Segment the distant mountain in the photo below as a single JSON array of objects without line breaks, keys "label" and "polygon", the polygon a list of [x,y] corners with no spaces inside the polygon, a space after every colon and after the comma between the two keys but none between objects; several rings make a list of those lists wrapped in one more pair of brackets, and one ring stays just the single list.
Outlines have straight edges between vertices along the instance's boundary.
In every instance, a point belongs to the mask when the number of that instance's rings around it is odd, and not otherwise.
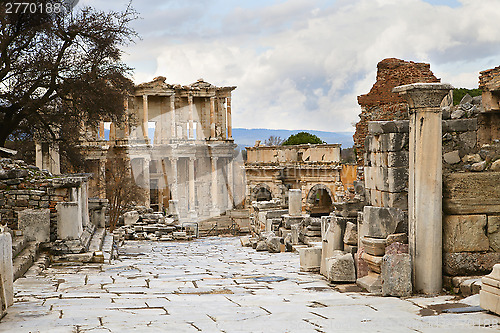
[{"label": "distant mountain", "polygon": [[343,148],[349,148],[353,146],[353,132],[333,132],[310,130],[288,130],[266,129],[256,129],[234,128],[233,127],[232,134],[236,144],[241,148],[250,146],[254,146],[256,140],[261,140],[262,143],[271,136],[277,136],[284,140],[288,138],[291,135],[304,131],[313,134],[317,136],[327,143],[331,144],[340,143]]}]

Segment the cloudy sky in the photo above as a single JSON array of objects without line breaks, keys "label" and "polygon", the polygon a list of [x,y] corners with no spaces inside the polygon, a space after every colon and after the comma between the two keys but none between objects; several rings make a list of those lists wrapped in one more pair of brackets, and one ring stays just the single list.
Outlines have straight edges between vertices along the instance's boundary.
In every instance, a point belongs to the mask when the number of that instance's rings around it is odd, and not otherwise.
[{"label": "cloudy sky", "polygon": [[[234,85],[238,87],[233,93],[233,126],[250,128],[295,129],[335,131],[354,131],[353,124],[357,122],[360,111],[355,96],[367,93],[375,81],[377,63],[384,58],[392,57],[431,64],[431,69],[438,78],[457,87],[477,88],[478,71],[500,66],[500,0],[133,0],[132,5],[142,17],[132,25],[143,38],[125,49],[124,61],[135,68],[134,79],[136,83],[148,81],[159,75],[166,76],[169,83],[189,84],[200,78],[219,86]],[[105,10],[125,10],[128,0],[80,0],[78,6],[89,5]]]}]

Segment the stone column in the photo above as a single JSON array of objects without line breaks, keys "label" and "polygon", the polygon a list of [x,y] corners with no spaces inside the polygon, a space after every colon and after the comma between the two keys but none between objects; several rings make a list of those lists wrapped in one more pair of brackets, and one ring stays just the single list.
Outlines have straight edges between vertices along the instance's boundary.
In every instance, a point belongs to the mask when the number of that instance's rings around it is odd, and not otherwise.
[{"label": "stone column", "polygon": [[231,101],[231,97],[227,97],[226,101],[227,105],[227,128],[228,138],[231,139],[232,137],[232,118]]},{"label": "stone column", "polygon": [[442,286],[442,115],[440,107],[440,103],[453,87],[449,84],[433,83],[415,83],[394,88],[393,92],[400,93],[407,101],[410,107],[409,170],[408,212],[409,222],[409,248],[412,261],[412,272],[414,291],[429,294],[436,294],[441,292]]},{"label": "stone column", "polygon": [[142,126],[144,139],[146,142],[146,144],[149,144],[148,131],[148,122],[149,118],[148,107],[148,97],[147,95],[143,95],[143,119]]},{"label": "stone column", "polygon": [[215,120],[215,97],[213,96],[211,97],[210,98],[210,133],[211,139],[215,139],[216,137],[215,131],[216,127]]},{"label": "stone column", "polygon": [[170,98],[170,103],[171,121],[171,138],[177,138],[176,127],[175,105],[175,95],[171,95]]},{"label": "stone column", "polygon": [[101,200],[106,198],[106,166],[105,168],[106,160],[104,159],[99,159],[97,162],[97,176],[98,196]]},{"label": "stone column", "polygon": [[171,171],[172,175],[171,179],[171,199],[174,200],[179,200],[178,195],[178,190],[177,192],[178,186],[178,172],[177,168],[178,158],[176,157],[170,157]]},{"label": "stone column", "polygon": [[150,160],[149,158],[143,158],[142,161],[143,162],[142,167],[143,168],[142,173],[143,177],[142,182],[143,187],[145,191],[145,206],[149,208],[150,206],[150,170],[149,166]]},{"label": "stone column", "polygon": [[99,138],[100,140],[104,140],[105,138],[105,132],[104,123],[105,122],[101,121],[99,123]]},{"label": "stone column", "polygon": [[289,215],[292,216],[300,216],[302,213],[302,191],[299,189],[291,189],[288,191],[289,201],[288,199],[289,209]]},{"label": "stone column", "polygon": [[234,198],[234,176],[233,174],[234,170],[233,163],[233,159],[229,157],[227,165],[228,191],[229,205],[228,209],[232,209],[234,206],[235,199]]},{"label": "stone column", "polygon": [[193,156],[189,158],[189,163],[188,167],[189,177],[189,210],[188,214],[189,218],[196,218],[195,201],[196,197],[195,196],[195,159],[197,159]]},{"label": "stone column", "polygon": [[221,98],[219,98],[217,102],[218,102],[218,109],[221,113],[222,119],[220,119],[221,123],[221,130],[222,138],[225,139],[226,139],[227,135],[226,114],[226,109],[223,103],[223,99]]},{"label": "stone column", "polygon": [[116,127],[114,123],[112,122],[111,121],[110,126],[109,141],[117,139],[116,138]]},{"label": "stone column", "polygon": [[194,139],[194,131],[193,120],[194,122],[193,115],[193,97],[190,93],[190,95],[188,95],[188,107],[189,115],[188,113],[189,119],[188,118],[189,124],[189,134],[188,138],[190,139]]},{"label": "stone column", "polygon": [[212,215],[217,215],[221,212],[219,210],[218,199],[218,180],[217,163],[218,157],[212,155],[211,160],[211,188],[212,206],[211,211]]}]

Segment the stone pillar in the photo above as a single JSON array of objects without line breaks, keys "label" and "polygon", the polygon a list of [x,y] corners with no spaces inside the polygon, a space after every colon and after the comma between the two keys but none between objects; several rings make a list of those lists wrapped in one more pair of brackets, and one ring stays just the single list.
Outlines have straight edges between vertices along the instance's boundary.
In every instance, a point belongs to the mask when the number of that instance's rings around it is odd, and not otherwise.
[{"label": "stone pillar", "polygon": [[212,205],[211,212],[212,210],[212,215],[217,215],[221,212],[219,211],[218,198],[218,180],[217,163],[218,157],[212,155],[211,160],[211,189]]},{"label": "stone pillar", "polygon": [[292,216],[300,216],[302,213],[302,193],[300,189],[291,189],[288,191],[289,201],[288,199],[289,209],[289,215]]},{"label": "stone pillar", "polygon": [[222,119],[220,119],[221,130],[222,138],[226,140],[227,134],[226,113],[226,109],[223,103],[223,99],[222,98],[218,98],[217,102],[218,106],[218,109],[221,113]]},{"label": "stone pillar", "polygon": [[171,190],[171,199],[174,200],[178,200],[178,191],[177,193],[178,185],[178,173],[177,166],[178,158],[176,157],[170,157],[171,173],[172,174],[171,179],[171,186],[170,184]]},{"label": "stone pillar", "polygon": [[146,207],[150,207],[150,170],[149,166],[150,160],[147,158],[143,158],[142,161],[143,162],[142,167],[142,176],[143,174],[142,184],[145,191],[145,205]]},{"label": "stone pillar", "polygon": [[83,232],[83,226],[82,219],[81,210],[80,206],[78,202],[60,202],[56,204],[57,216],[57,231],[58,239],[65,240],[72,240],[79,239]]},{"label": "stone pillar", "polygon": [[234,198],[234,178],[233,171],[234,173],[233,159],[229,157],[227,165],[228,189],[229,206],[228,209],[232,209],[234,206],[235,199]]},{"label": "stone pillar", "polygon": [[170,103],[171,121],[171,138],[177,138],[176,128],[176,124],[175,105],[175,95],[171,95],[170,98]]},{"label": "stone pillar", "polygon": [[393,91],[401,94],[407,101],[410,108],[409,186],[408,197],[409,209],[408,213],[409,223],[409,248],[412,261],[412,268],[413,284],[416,292],[422,292],[426,294],[436,294],[441,292],[442,284],[442,124],[442,115],[440,107],[440,103],[453,87],[449,84],[433,83],[417,83],[395,87]]},{"label": "stone pillar", "polygon": [[211,97],[210,98],[210,135],[211,139],[215,139],[216,137],[216,133],[215,128],[216,130],[215,117],[215,97],[213,96]]},{"label": "stone pillar", "polygon": [[188,95],[188,102],[189,120],[189,134],[188,138],[190,139],[194,139],[194,130],[193,121],[194,123],[193,116],[193,97],[192,95]]},{"label": "stone pillar", "polygon": [[13,305],[14,301],[13,274],[14,275],[13,267],[12,254],[12,238],[10,232],[2,232],[0,235],[0,278],[2,283],[2,287],[0,291],[5,298],[4,300],[7,307]]},{"label": "stone pillar", "polygon": [[227,128],[228,138],[231,139],[232,137],[232,118],[231,101],[231,97],[227,97],[226,101],[227,105]]},{"label": "stone pillar", "polygon": [[189,180],[189,211],[188,213],[190,218],[196,218],[195,201],[196,198],[195,193],[195,159],[197,159],[193,156],[189,158],[188,166]]},{"label": "stone pillar", "polygon": [[143,120],[142,124],[143,134],[144,139],[146,142],[146,144],[149,144],[148,131],[148,122],[149,118],[148,105],[148,97],[147,95],[143,95]]},{"label": "stone pillar", "polygon": [[101,121],[99,123],[99,138],[100,140],[104,140],[105,138],[105,132],[104,123],[105,122]]},{"label": "stone pillar", "polygon": [[112,122],[111,121],[110,126],[109,141],[117,139],[116,138],[116,127],[114,123]]}]

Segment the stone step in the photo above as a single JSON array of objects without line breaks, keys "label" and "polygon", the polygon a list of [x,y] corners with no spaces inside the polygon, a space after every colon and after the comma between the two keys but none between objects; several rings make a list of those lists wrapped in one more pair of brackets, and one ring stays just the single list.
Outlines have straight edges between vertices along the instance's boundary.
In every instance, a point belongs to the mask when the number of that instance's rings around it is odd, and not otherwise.
[{"label": "stone step", "polygon": [[90,242],[88,250],[91,252],[101,251],[106,232],[105,228],[98,228],[94,233],[94,234]]},{"label": "stone step", "polygon": [[110,264],[114,256],[114,248],[113,235],[111,234],[107,234],[104,238],[102,246],[102,250],[104,257],[104,262]]},{"label": "stone step", "polygon": [[15,236],[12,241],[12,258],[15,258],[26,246],[27,242],[24,236]]},{"label": "stone step", "polygon": [[46,269],[50,264],[50,255],[47,253],[43,252],[41,253],[40,253],[39,257],[28,270],[24,275],[26,277],[32,277],[40,275],[42,271]]},{"label": "stone step", "polygon": [[14,281],[19,278],[23,276],[38,258],[39,252],[39,245],[34,242],[28,242],[23,250],[13,259],[13,263]]}]

